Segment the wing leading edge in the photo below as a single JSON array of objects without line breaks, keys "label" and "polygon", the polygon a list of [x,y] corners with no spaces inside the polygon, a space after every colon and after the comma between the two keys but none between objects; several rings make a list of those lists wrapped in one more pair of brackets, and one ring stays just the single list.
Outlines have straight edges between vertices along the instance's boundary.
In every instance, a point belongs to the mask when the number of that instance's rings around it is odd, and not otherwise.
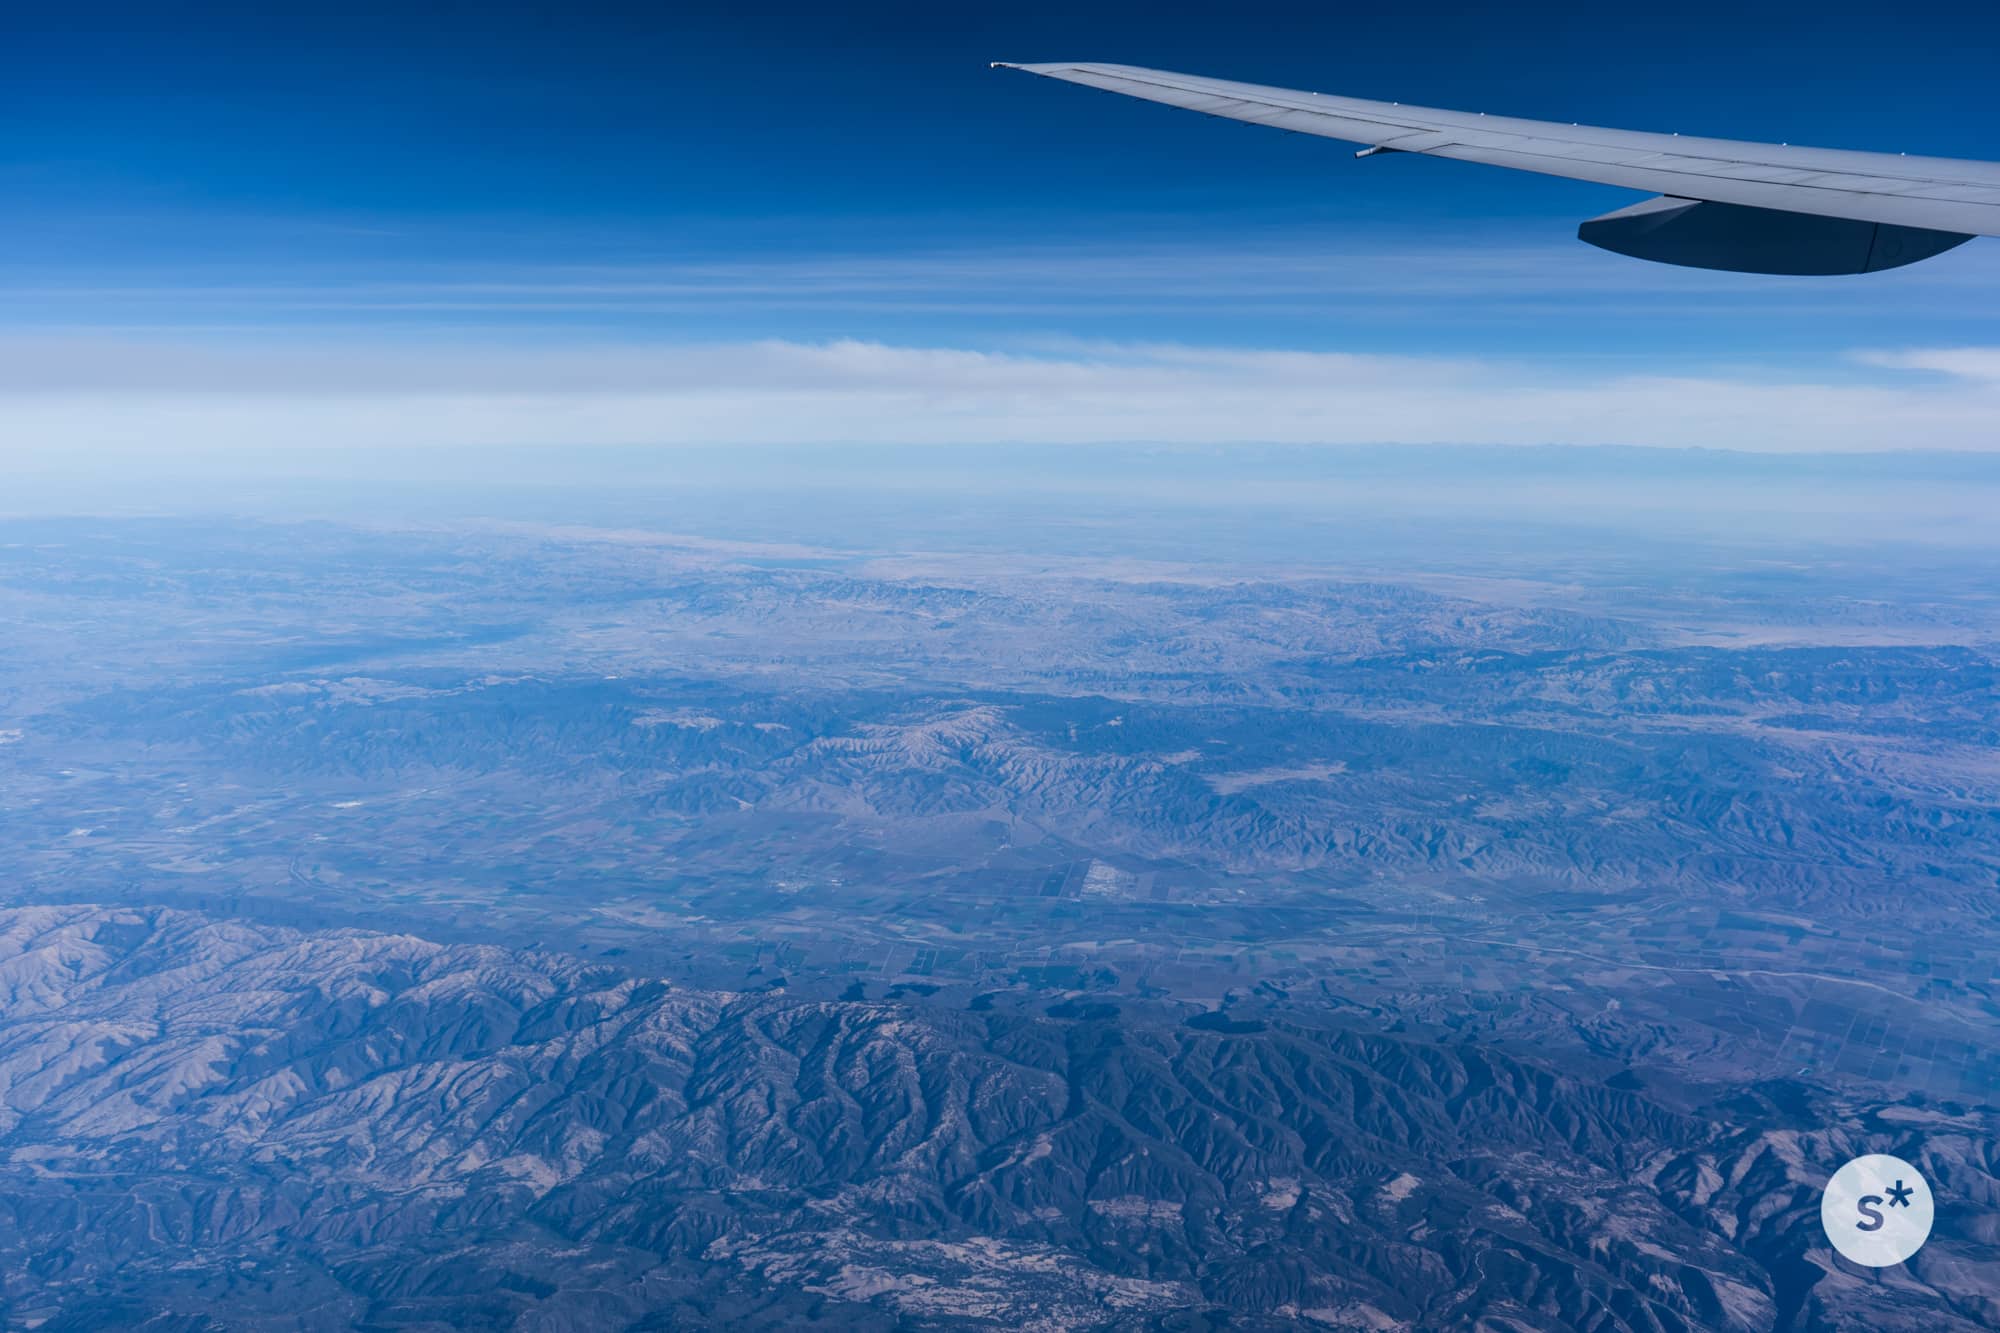
[{"label": "wing leading edge", "polygon": [[1817,274],[1876,271],[1917,261],[1981,235],[2000,235],[2000,163],[1765,144],[1580,126],[1338,97],[1114,64],[1002,64],[998,65],[1248,123],[1368,145],[1361,155],[1393,150],[1470,161],[1645,191],[1660,197],[1582,224],[1580,236],[1595,245],[1659,262],[1757,272]]}]

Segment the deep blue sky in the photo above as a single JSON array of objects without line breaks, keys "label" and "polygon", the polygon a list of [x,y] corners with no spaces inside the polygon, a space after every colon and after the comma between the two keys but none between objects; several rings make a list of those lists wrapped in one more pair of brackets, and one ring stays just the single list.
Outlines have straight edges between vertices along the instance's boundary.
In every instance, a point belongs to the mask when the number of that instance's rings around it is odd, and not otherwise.
[{"label": "deep blue sky", "polygon": [[1590,193],[1451,170],[1399,170],[1393,185],[1366,180],[1327,144],[1188,117],[984,70],[988,59],[1109,58],[1370,96],[1612,124],[1972,157],[2000,151],[1992,63],[2000,25],[1996,6],[1695,4],[1643,6],[1584,4],[1420,6],[1267,5],[768,5],[44,6],[9,17],[7,192],[17,207],[269,212],[341,218],[523,219],[614,224],[923,216],[949,228],[1000,228],[1026,214],[1069,229],[1160,211],[1223,217],[1302,210],[1337,217],[1558,215]]},{"label": "deep blue sky", "polygon": [[1352,159],[1345,145],[1222,122],[986,67],[989,60],[1108,59],[1364,96],[1619,126],[1943,155],[2000,157],[2000,6],[1695,3],[1668,5],[990,5],[99,5],[16,7],[0,47],[0,334],[291,341],[501,340],[555,345],[851,338],[910,347],[1005,348],[1069,338],[1445,357],[1531,357],[1551,375],[1594,365],[1845,377],[1871,374],[1854,351],[2000,345],[2000,242],[1982,242],[1900,273],[1841,280],[1764,280],[1663,269],[1591,250],[1574,239],[1575,222],[1636,198],[1618,190],[1416,158]]}]

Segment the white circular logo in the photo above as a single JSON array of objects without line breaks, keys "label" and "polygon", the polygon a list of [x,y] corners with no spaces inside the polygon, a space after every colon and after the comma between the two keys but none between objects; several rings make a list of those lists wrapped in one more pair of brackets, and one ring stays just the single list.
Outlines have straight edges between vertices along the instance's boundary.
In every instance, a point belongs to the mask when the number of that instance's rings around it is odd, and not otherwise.
[{"label": "white circular logo", "polygon": [[1821,1202],[1822,1225],[1836,1250],[1851,1261],[1875,1269],[1906,1262],[1925,1244],[1934,1223],[1934,1203],[1928,1183],[1911,1164],[1893,1155],[1871,1154],[1847,1162],[1830,1179]]}]

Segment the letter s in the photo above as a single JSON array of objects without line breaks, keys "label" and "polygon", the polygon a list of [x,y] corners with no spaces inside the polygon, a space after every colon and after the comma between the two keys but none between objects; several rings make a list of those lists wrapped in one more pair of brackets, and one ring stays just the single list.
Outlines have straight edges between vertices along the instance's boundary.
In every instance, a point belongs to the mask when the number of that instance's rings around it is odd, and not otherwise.
[{"label": "letter s", "polygon": [[1867,1219],[1856,1223],[1857,1229],[1866,1232],[1873,1232],[1881,1229],[1885,1220],[1876,1206],[1883,1202],[1882,1196],[1872,1195],[1861,1196],[1857,1203],[1858,1211]]}]

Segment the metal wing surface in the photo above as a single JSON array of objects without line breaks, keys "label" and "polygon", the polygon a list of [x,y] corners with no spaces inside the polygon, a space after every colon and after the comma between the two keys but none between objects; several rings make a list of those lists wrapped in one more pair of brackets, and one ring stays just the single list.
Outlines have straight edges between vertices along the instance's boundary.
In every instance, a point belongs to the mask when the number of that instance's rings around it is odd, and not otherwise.
[{"label": "metal wing surface", "polygon": [[1003,66],[1225,118],[1368,145],[1367,151],[1396,151],[1475,162],[1650,192],[1662,197],[1584,224],[1583,238],[1615,250],[1665,262],[1766,272],[1857,272],[1899,266],[1950,248],[1975,235],[2000,235],[2000,163],[1790,146],[1601,128],[1341,97],[1114,64],[1054,63]]}]

